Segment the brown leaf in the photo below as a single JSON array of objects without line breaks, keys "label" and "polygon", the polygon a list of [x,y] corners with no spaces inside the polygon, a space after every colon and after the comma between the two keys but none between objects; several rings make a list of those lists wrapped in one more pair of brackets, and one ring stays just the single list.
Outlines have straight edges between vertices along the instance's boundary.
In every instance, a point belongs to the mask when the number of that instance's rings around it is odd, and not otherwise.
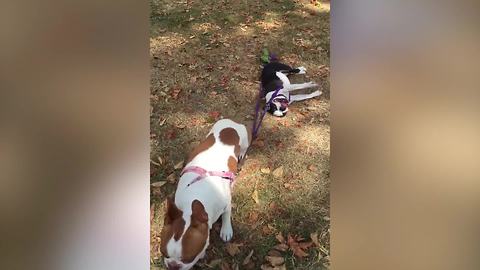
[{"label": "brown leaf", "polygon": [[300,242],[299,245],[300,248],[305,250],[306,249],[310,248],[313,244],[313,242],[309,241],[311,242]]},{"label": "brown leaf", "polygon": [[183,129],[187,126],[184,124],[177,124],[176,127],[180,129]]},{"label": "brown leaf", "polygon": [[210,261],[207,265],[212,268],[214,268],[222,262],[222,259],[218,259]]},{"label": "brown leaf", "polygon": [[265,144],[263,140],[257,139],[253,141],[252,145],[259,147],[264,147]]},{"label": "brown leaf", "polygon": [[258,221],[259,213],[257,212],[252,212],[249,214],[249,218],[248,220],[250,224],[256,223]]},{"label": "brown leaf", "polygon": [[251,196],[253,200],[254,200],[256,204],[259,204],[260,203],[258,195],[258,191],[255,189],[252,194]]},{"label": "brown leaf", "polygon": [[183,167],[184,161],[180,161],[180,162],[174,165],[174,168],[175,170],[180,169]]},{"label": "brown leaf", "polygon": [[308,169],[313,172],[317,172],[317,167],[316,166],[312,164],[312,165],[309,166]]},{"label": "brown leaf", "polygon": [[166,136],[166,138],[170,140],[175,139],[177,135],[175,131],[176,130],[170,129],[172,130],[167,131]]},{"label": "brown leaf", "polygon": [[281,257],[282,255],[278,250],[272,249],[274,250],[270,250],[268,253],[269,256],[277,257]]},{"label": "brown leaf", "polygon": [[243,244],[227,243],[226,246],[227,253],[231,256],[235,256],[236,254],[240,253],[240,251],[239,247],[243,246]]},{"label": "brown leaf", "polygon": [[320,247],[320,243],[318,239],[318,233],[312,233],[311,232],[310,237],[312,241],[315,245],[315,246]]},{"label": "brown leaf", "polygon": [[157,181],[159,182],[155,182],[151,184],[151,187],[160,187],[166,184],[168,182],[164,181]]},{"label": "brown leaf", "polygon": [[221,270],[233,270],[230,265],[226,262],[223,262],[221,265]]},{"label": "brown leaf", "polygon": [[280,231],[276,236],[276,239],[281,243],[285,243],[285,239]]},{"label": "brown leaf", "polygon": [[271,202],[269,205],[270,210],[274,211],[278,209],[276,208],[278,208],[276,203],[275,202]]},{"label": "brown leaf", "polygon": [[300,241],[304,239],[300,237],[292,237],[289,233],[288,237],[287,242],[290,248],[295,256],[301,258],[307,257],[309,254],[304,251],[305,250],[312,246],[313,243],[311,242],[304,242],[300,243],[297,241]]},{"label": "brown leaf", "polygon": [[282,244],[279,244],[275,246],[274,245],[274,249],[284,252],[288,250],[288,245],[284,243],[280,243]]},{"label": "brown leaf", "polygon": [[173,99],[177,99],[178,98],[180,91],[181,93],[181,88],[175,88],[173,89],[172,89],[170,94]]},{"label": "brown leaf", "polygon": [[215,119],[219,118],[220,114],[218,111],[213,111],[209,113],[209,116]]},{"label": "brown leaf", "polygon": [[255,264],[251,259],[245,266],[244,264],[244,269],[249,270],[254,270],[255,268]]},{"label": "brown leaf", "polygon": [[251,250],[249,254],[247,256],[243,261],[242,265],[246,265],[250,263],[251,262],[251,258],[254,252],[254,250]]},{"label": "brown leaf", "polygon": [[281,178],[282,177],[284,172],[283,170],[283,166],[281,166],[279,167],[272,172],[273,176],[277,178]]},{"label": "brown leaf", "polygon": [[284,186],[286,189],[292,190],[296,187],[294,185],[289,183],[285,183]]},{"label": "brown leaf", "polygon": [[294,255],[300,258],[303,258],[308,256],[309,254],[304,251],[299,247],[295,247],[294,249],[293,247],[293,251],[292,249]]},{"label": "brown leaf", "polygon": [[173,184],[174,182],[175,184],[176,180],[175,173],[171,173],[168,177],[167,175],[167,180],[168,182]]},{"label": "brown leaf", "polygon": [[267,256],[265,257],[268,262],[273,266],[278,266],[284,264],[285,260],[283,257],[275,257],[271,256]]},{"label": "brown leaf", "polygon": [[261,168],[260,171],[265,174],[270,174],[270,169],[268,168]]},{"label": "brown leaf", "polygon": [[263,225],[262,230],[263,235],[270,235],[272,233],[272,229],[268,226],[264,226]]}]

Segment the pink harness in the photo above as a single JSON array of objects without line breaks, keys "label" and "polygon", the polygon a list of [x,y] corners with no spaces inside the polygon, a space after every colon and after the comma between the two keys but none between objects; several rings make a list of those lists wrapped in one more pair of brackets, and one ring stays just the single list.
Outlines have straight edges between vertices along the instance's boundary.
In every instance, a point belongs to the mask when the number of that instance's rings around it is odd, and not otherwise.
[{"label": "pink harness", "polygon": [[233,172],[227,171],[228,172],[222,171],[208,171],[200,167],[196,166],[190,166],[183,169],[181,175],[182,175],[189,172],[194,173],[199,175],[186,186],[189,186],[198,181],[208,176],[216,176],[220,177],[224,179],[228,179],[232,187],[235,180],[235,176]]}]

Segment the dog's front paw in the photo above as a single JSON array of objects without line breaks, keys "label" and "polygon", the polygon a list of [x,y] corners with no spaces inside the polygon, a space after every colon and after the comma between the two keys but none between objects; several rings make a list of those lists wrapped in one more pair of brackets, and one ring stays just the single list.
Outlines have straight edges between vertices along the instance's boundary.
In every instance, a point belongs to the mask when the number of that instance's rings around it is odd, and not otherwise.
[{"label": "dog's front paw", "polygon": [[318,90],[312,93],[311,94],[312,97],[316,97],[321,95],[322,93],[323,92]]},{"label": "dog's front paw", "polygon": [[220,235],[221,239],[225,242],[227,242],[231,240],[233,236],[233,230],[232,226],[230,222],[226,223],[228,224],[222,224],[222,229],[221,227]]},{"label": "dog's front paw", "polygon": [[305,74],[306,72],[306,68],[302,66],[297,68],[301,71],[298,72],[298,74]]}]

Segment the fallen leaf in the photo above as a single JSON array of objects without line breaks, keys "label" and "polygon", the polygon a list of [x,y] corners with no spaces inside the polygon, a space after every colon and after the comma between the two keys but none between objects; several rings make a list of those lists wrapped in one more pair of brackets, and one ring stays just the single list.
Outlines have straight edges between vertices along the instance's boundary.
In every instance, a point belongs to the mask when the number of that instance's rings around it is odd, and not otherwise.
[{"label": "fallen leaf", "polygon": [[288,248],[289,248],[287,244],[283,243],[282,243],[280,244],[279,244],[275,246],[274,245],[274,249],[284,252],[288,250]]},{"label": "fallen leaf", "polygon": [[299,243],[299,247],[303,249],[307,249],[311,247],[313,244],[313,242],[309,241],[311,242],[303,242]]},{"label": "fallen leaf", "polygon": [[310,237],[312,241],[315,245],[315,246],[319,247],[320,245],[320,243],[318,239],[318,233],[312,233],[311,232]]},{"label": "fallen leaf", "polygon": [[228,263],[227,262],[223,262],[221,265],[221,270],[232,270],[232,269]]},{"label": "fallen leaf", "polygon": [[179,124],[175,126],[180,129],[183,129],[187,126],[184,124]]},{"label": "fallen leaf", "polygon": [[254,260],[250,260],[245,266],[244,264],[244,269],[249,270],[254,270],[256,267],[254,262],[252,261]]},{"label": "fallen leaf", "polygon": [[285,260],[283,257],[276,257],[270,256],[266,256],[266,260],[273,266],[278,266],[284,264]]},{"label": "fallen leaf", "polygon": [[261,266],[261,270],[273,270],[275,269],[271,266],[267,264],[265,264]]},{"label": "fallen leaf", "polygon": [[163,165],[163,160],[159,155],[157,158],[159,162],[159,163]]},{"label": "fallen leaf", "polygon": [[168,177],[167,175],[167,180],[168,182],[173,184],[174,182],[175,184],[176,180],[175,173],[171,173]]},{"label": "fallen leaf", "polygon": [[316,166],[312,164],[312,165],[309,166],[308,169],[313,172],[317,172],[317,167]]},{"label": "fallen leaf", "polygon": [[163,126],[165,123],[167,119],[165,117],[164,119],[160,121],[159,126]]},{"label": "fallen leaf", "polygon": [[243,261],[242,265],[246,265],[250,263],[251,262],[251,258],[254,252],[254,250],[251,250],[249,254],[247,256]]},{"label": "fallen leaf", "polygon": [[176,133],[172,128],[171,130],[167,131],[166,136],[166,138],[171,140],[176,138],[177,134]]},{"label": "fallen leaf", "polygon": [[217,111],[213,111],[209,113],[209,117],[210,116],[214,118],[218,118],[220,115],[221,114]]},{"label": "fallen leaf", "polygon": [[294,189],[294,185],[289,183],[285,183],[283,186],[287,189],[291,190]]},{"label": "fallen leaf", "polygon": [[293,251],[292,249],[294,255],[300,258],[303,258],[308,256],[309,254],[304,251],[300,248],[299,247],[295,247],[294,249],[293,247]]},{"label": "fallen leaf", "polygon": [[181,88],[175,88],[173,89],[172,89],[170,94],[173,99],[177,99],[178,98],[180,91],[181,93]]},{"label": "fallen leaf", "polygon": [[271,202],[269,205],[270,210],[274,211],[278,208],[276,203],[275,202]]},{"label": "fallen leaf", "polygon": [[303,258],[308,256],[309,254],[304,251],[308,249],[308,248],[312,246],[313,242],[297,242],[303,240],[303,238],[299,237],[293,237],[289,234],[287,238],[287,243],[289,247],[292,251],[295,256],[299,258]]},{"label": "fallen leaf", "polygon": [[263,226],[262,229],[262,233],[265,235],[270,235],[272,233],[272,229],[268,226]]},{"label": "fallen leaf", "polygon": [[283,171],[283,166],[281,166],[279,167],[272,172],[273,176],[277,178],[281,178],[282,177],[284,172]]},{"label": "fallen leaf", "polygon": [[212,268],[214,268],[219,265],[222,261],[222,259],[218,259],[214,260],[210,261],[211,262],[206,265]]},{"label": "fallen leaf", "polygon": [[281,243],[285,243],[285,239],[280,231],[276,236],[276,239]]},{"label": "fallen leaf", "polygon": [[269,256],[280,257],[283,255],[277,250],[273,249],[274,250],[271,250],[267,253]]},{"label": "fallen leaf", "polygon": [[236,254],[240,253],[240,251],[239,247],[243,246],[243,244],[229,243],[227,243],[226,246],[227,253],[231,256],[235,256]]},{"label": "fallen leaf", "polygon": [[257,212],[251,212],[249,215],[249,220],[248,220],[250,224],[256,223],[258,221],[259,213]]},{"label": "fallen leaf", "polygon": [[255,189],[252,194],[251,196],[253,200],[254,200],[256,204],[260,204],[259,203],[258,191]]},{"label": "fallen leaf", "polygon": [[255,141],[251,144],[258,147],[264,147],[265,144],[263,140],[262,140],[256,139],[258,140],[253,140]]},{"label": "fallen leaf", "polygon": [[268,168],[261,168],[260,171],[265,174],[269,174],[270,173],[270,169]]},{"label": "fallen leaf", "polygon": [[153,183],[150,185],[153,187],[160,187],[166,184],[168,182],[164,181],[161,181]]},{"label": "fallen leaf", "polygon": [[180,161],[180,162],[174,165],[174,169],[177,170],[177,169],[181,169],[183,166],[184,161]]}]

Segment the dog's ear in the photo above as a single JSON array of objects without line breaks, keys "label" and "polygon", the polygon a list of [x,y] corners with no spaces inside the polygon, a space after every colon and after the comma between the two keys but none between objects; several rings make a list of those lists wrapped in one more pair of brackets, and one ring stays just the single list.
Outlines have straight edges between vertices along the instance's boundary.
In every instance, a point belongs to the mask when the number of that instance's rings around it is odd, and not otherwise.
[{"label": "dog's ear", "polygon": [[177,218],[182,216],[183,212],[177,208],[175,204],[173,199],[171,197],[167,197],[166,202],[166,212],[164,224],[169,224],[173,222]]},{"label": "dog's ear", "polygon": [[194,223],[198,224],[203,223],[207,223],[208,221],[208,214],[207,214],[203,205],[200,201],[196,200],[195,199],[192,203],[192,224],[195,225]]}]

